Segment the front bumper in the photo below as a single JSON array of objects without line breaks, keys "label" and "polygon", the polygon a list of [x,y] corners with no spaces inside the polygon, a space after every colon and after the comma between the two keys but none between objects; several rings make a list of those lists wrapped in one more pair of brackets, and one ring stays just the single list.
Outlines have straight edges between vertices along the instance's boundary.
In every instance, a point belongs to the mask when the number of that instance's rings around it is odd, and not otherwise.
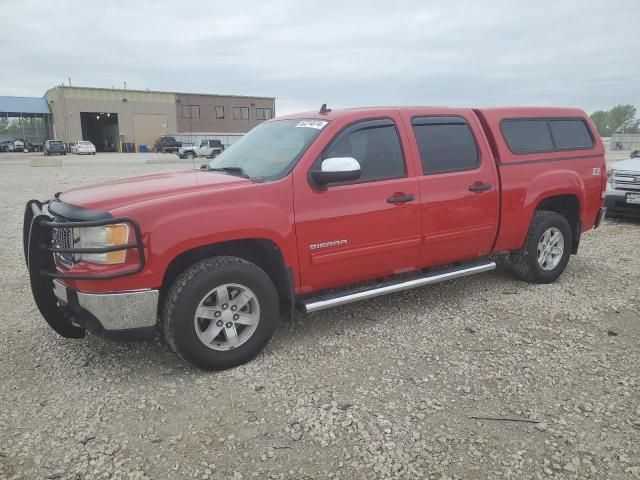
[{"label": "front bumper", "polygon": [[607,215],[614,217],[618,216],[623,217],[640,218],[640,204],[630,204],[626,203],[626,193],[628,192],[617,190],[608,190],[605,194],[605,205],[607,209]]},{"label": "front bumper", "polygon": [[[91,280],[106,280],[134,274],[142,270],[145,260],[139,225],[133,219],[125,217],[115,218],[105,213],[85,210],[64,204],[68,211],[75,212],[76,218],[95,217],[98,212],[102,218],[95,220],[56,222],[42,211],[43,203],[33,200],[27,203],[24,220],[23,233],[24,249],[33,297],[40,312],[49,325],[64,338],[82,338],[87,329],[97,334],[120,339],[132,339],[147,338],[153,335],[157,318],[158,290],[149,290],[96,294],[77,291],[62,284],[58,279]],[[105,251],[113,251],[114,247],[102,248],[59,248],[52,240],[52,232],[54,228],[103,225],[127,222],[133,227],[136,241],[115,249],[137,249],[140,259],[139,264],[132,268],[113,274],[75,274],[58,270],[53,257],[57,252],[72,253],[101,253]]]},{"label": "front bumper", "polygon": [[66,286],[57,280],[53,280],[53,291],[61,308],[66,308],[76,322],[93,333],[116,339],[135,339],[150,338],[154,334],[157,318],[159,291],[152,289],[128,292],[106,293],[96,294],[77,291]]}]

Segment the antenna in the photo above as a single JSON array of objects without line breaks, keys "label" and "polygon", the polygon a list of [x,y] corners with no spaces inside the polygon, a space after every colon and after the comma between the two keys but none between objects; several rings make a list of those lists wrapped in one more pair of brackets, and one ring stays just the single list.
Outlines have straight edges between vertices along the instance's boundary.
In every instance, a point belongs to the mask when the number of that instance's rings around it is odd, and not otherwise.
[{"label": "antenna", "polygon": [[326,103],[323,103],[319,112],[321,114],[326,114],[332,111],[330,110],[332,109],[328,109]]}]

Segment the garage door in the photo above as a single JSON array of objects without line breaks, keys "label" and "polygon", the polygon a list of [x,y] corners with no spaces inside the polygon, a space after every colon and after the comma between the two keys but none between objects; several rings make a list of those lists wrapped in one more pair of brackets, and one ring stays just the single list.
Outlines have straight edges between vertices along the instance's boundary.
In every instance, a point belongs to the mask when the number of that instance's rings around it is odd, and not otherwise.
[{"label": "garage door", "polygon": [[133,122],[134,140],[137,146],[142,145],[148,145],[150,148],[160,136],[167,134],[167,114],[134,114]]}]

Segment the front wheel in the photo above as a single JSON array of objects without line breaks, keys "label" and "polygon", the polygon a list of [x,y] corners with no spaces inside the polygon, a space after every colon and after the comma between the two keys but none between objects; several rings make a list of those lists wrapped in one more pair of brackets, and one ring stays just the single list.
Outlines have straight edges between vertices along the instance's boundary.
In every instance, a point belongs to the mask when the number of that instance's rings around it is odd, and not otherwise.
[{"label": "front wheel", "polygon": [[193,160],[195,156],[193,152],[186,152],[185,154],[185,158],[188,160],[192,161]]},{"label": "front wheel", "polygon": [[234,367],[250,361],[265,347],[275,330],[279,316],[277,292],[269,276],[259,267],[240,258],[222,256],[208,258],[191,266],[176,279],[169,290],[162,315],[164,335],[173,350],[194,366],[207,370],[220,370]]},{"label": "front wheel", "polygon": [[534,283],[550,283],[556,280],[566,268],[571,254],[572,240],[572,231],[566,218],[558,213],[550,211],[539,210],[535,212],[528,231],[524,246],[510,255],[509,263],[513,271],[522,279]]}]

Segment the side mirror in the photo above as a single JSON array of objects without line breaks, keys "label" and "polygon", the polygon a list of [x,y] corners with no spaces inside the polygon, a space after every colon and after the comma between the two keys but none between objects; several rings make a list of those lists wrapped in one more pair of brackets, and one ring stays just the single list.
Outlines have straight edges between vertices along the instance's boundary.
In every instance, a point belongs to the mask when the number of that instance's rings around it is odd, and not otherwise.
[{"label": "side mirror", "polygon": [[358,161],[352,157],[336,157],[323,160],[321,166],[321,170],[311,170],[310,175],[311,179],[318,187],[323,188],[330,183],[336,183],[356,180],[360,178],[361,172],[361,167]]}]

